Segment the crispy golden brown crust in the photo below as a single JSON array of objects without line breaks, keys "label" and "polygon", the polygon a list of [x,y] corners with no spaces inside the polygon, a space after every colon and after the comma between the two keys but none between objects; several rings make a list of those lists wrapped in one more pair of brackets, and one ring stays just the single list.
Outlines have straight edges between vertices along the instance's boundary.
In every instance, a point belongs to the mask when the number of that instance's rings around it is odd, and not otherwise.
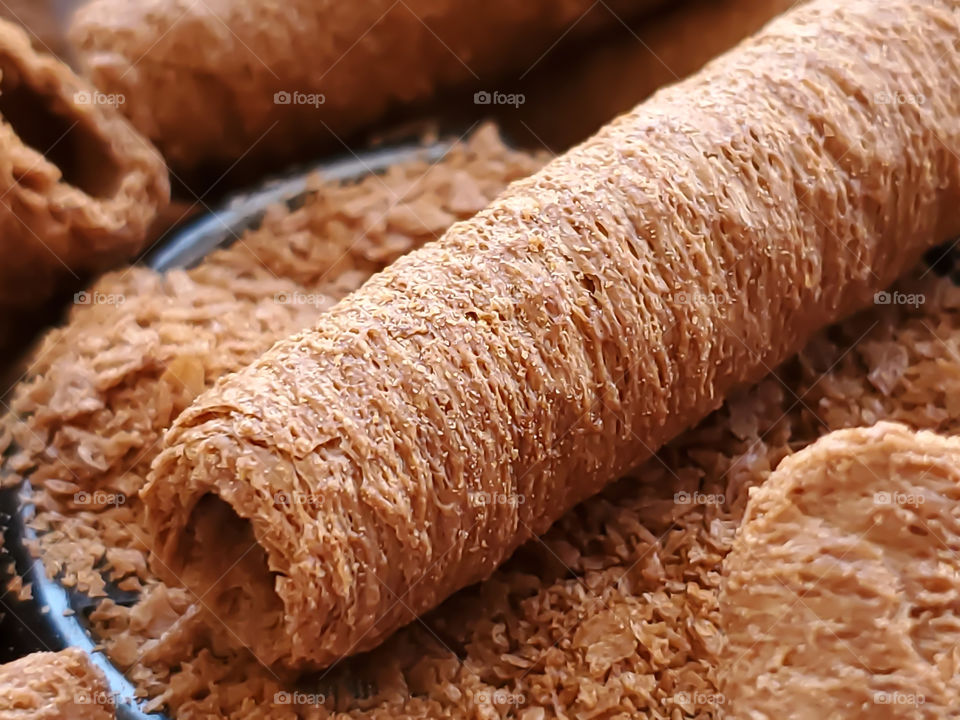
[{"label": "crispy golden brown crust", "polygon": [[0,720],[112,720],[114,716],[114,700],[102,672],[94,666],[85,653],[75,648],[68,648],[59,652],[39,652],[0,666]]},{"label": "crispy golden brown crust", "polygon": [[25,306],[46,298],[64,276],[72,279],[134,255],[140,248],[149,224],[170,195],[165,163],[149,143],[137,134],[102,94],[97,94],[59,61],[32,48],[26,33],[11,23],[0,21],[0,236],[0,306]]},{"label": "crispy golden brown crust", "polygon": [[[663,0],[608,0],[606,9],[592,0],[427,0],[340,2],[333,0],[208,0],[200,5],[189,0],[95,0],[78,10],[69,33],[83,68],[104,92],[123,93],[129,101],[123,108],[138,129],[154,141],[177,172],[188,172],[205,165],[226,167],[242,156],[245,163],[299,158],[298,149],[338,143],[330,133],[345,135],[380,117],[390,106],[429,98],[439,87],[465,82],[495,89],[499,71],[531,65],[569,29],[583,33],[600,22],[615,23],[613,13],[629,17],[659,4]],[[289,104],[276,104],[276,93],[289,93]],[[305,101],[308,95],[323,96],[322,105]],[[305,97],[302,104],[293,96],[296,92]]]},{"label": "crispy golden brown crust", "polygon": [[690,80],[665,90],[530,178],[518,182],[473,220],[455,225],[440,241],[403,258],[330,311],[316,328],[279,343],[249,368],[222,380],[181,415],[168,434],[144,496],[168,572],[208,592],[210,567],[184,560],[206,529],[195,504],[210,493],[234,508],[237,535],[245,538],[244,519],[268,556],[267,567],[248,565],[247,547],[232,548],[236,577],[269,578],[283,607],[257,605],[244,581],[219,586],[210,599],[262,659],[321,665],[373,645],[459,588],[488,576],[518,545],[720,404],[725,394],[793,354],[816,329],[866,304],[932,244],[960,230],[955,208],[960,195],[960,97],[951,90],[960,65],[955,2],[821,2],[792,12]]},{"label": "crispy golden brown crust", "polygon": [[960,623],[956,600],[960,590],[960,520],[955,512],[960,496],[960,439],[913,431],[900,424],[884,422],[872,427],[837,431],[783,461],[767,482],[752,495],[738,537],[724,564],[725,584],[721,599],[721,616],[727,641],[720,667],[725,710],[731,718],[812,720],[826,717],[948,718],[960,702],[960,657],[955,649]]}]

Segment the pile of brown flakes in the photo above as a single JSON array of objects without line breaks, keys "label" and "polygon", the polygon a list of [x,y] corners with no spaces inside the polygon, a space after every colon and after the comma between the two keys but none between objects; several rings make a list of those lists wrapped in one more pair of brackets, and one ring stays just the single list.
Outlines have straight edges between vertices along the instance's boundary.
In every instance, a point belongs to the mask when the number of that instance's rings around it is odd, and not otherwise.
[{"label": "pile of brown flakes", "polygon": [[177,718],[508,718],[713,718],[724,701],[715,684],[719,642],[717,596],[721,569],[751,488],[762,482],[781,459],[829,430],[891,419],[945,433],[960,432],[960,289],[921,268],[882,304],[818,335],[796,359],[739,395],[632,474],[568,514],[542,540],[529,543],[488,581],[461,592],[375,650],[300,679],[264,666],[237,645],[228,627],[210,629],[200,620],[202,598],[157,582],[147,567],[148,544],[137,496],[163,429],[200,390],[261,352],[274,340],[314,321],[324,309],[385,264],[477,210],[513,179],[533,172],[544,160],[509,151],[486,128],[428,172],[418,163],[354,185],[322,188],[300,210],[273,212],[258,230],[193,270],[160,276],[140,268],[106,276],[92,291],[122,304],[75,307],[67,326],[48,335],[12,405],[23,420],[13,430],[18,452],[11,462],[35,485],[41,551],[50,570],[91,595],[131,596],[130,603],[104,599],[90,618],[109,654],[153,703]]}]

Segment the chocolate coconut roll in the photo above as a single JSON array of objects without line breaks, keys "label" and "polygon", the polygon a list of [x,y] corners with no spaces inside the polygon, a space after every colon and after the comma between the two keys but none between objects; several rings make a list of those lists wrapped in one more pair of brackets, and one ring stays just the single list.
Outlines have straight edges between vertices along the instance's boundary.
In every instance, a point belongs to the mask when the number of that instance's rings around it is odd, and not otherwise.
[{"label": "chocolate coconut roll", "polygon": [[113,720],[115,713],[114,699],[103,674],[90,660],[86,654],[74,647],[58,652],[38,652],[0,666],[0,720]]},{"label": "chocolate coconut roll", "polygon": [[334,307],[316,327],[280,342],[248,368],[225,378],[182,413],[167,434],[144,493],[161,573],[185,583],[265,662],[320,666],[372,646],[458,589],[485,578],[522,543],[546,530],[560,515],[711,412],[735,386],[754,381],[800,348],[817,329],[866,305],[929,247],[960,231],[960,48],[960,3],[955,0],[819,0],[786,14],[684,83],[666,88],[533,176],[517,182],[471,220],[453,225],[441,239],[401,259]]},{"label": "chocolate coconut roll", "polygon": [[97,92],[54,57],[34,51],[24,30],[0,19],[0,260],[0,306],[24,307],[45,299],[65,277],[71,281],[134,255],[141,247],[149,224],[170,196],[166,167],[155,149],[131,127],[116,109],[125,99]]},{"label": "chocolate coconut roll", "polygon": [[956,510],[960,497],[960,439],[913,431],[902,425],[884,422],[872,427],[835,431],[784,461],[750,499],[734,548],[725,560],[721,615],[727,641],[719,669],[727,717],[761,720],[873,717],[912,719],[953,717],[960,706],[960,677],[957,652],[960,622],[956,598],[960,592],[960,519]]},{"label": "chocolate coconut roll", "polygon": [[568,32],[586,33],[602,23],[615,24],[618,17],[630,17],[659,4],[664,0],[609,0],[598,8],[595,0],[426,0],[343,2],[308,0],[207,0],[199,4],[190,0],[94,0],[77,11],[69,32],[79,63],[103,92],[123,94],[128,100],[123,109],[139,130],[153,140],[179,174],[212,167],[223,170],[241,158],[247,166],[302,158],[303,152],[322,143],[340,146],[334,135],[345,135],[377,119],[391,106],[426,99],[441,87],[459,83],[476,84],[492,103],[494,91],[511,92],[498,81],[500,71],[515,67],[525,71]]}]

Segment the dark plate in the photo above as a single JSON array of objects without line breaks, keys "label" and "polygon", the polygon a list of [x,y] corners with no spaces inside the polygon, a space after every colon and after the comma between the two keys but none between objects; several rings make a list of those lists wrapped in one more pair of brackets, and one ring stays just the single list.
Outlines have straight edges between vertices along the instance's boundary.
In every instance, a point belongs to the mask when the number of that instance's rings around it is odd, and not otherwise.
[{"label": "dark plate", "polygon": [[[134,696],[134,687],[98,648],[90,632],[89,615],[99,601],[48,578],[41,559],[34,558],[25,544],[37,535],[28,525],[34,511],[29,499],[29,488],[22,486],[0,490],[0,524],[3,528],[4,541],[0,556],[0,661],[6,662],[36,651],[58,650],[71,646],[83,649],[104,672],[117,705],[117,717],[121,720],[164,720],[162,714],[146,714]],[[227,245],[245,230],[257,227],[269,205],[282,203],[292,208],[300,205],[308,193],[308,177],[315,172],[321,172],[325,180],[355,181],[373,173],[382,173],[393,164],[418,159],[434,164],[450,149],[452,142],[437,142],[429,145],[411,144],[368,151],[317,165],[309,169],[267,182],[253,191],[239,195],[219,209],[173,233],[168,241],[141,259],[141,264],[159,271],[194,266],[214,249]],[[32,585],[32,599],[22,601],[6,590],[6,582],[16,574]],[[119,604],[129,606],[136,602],[137,594],[119,590],[108,583],[106,590],[109,597]],[[8,473],[1,467],[0,474]]]},{"label": "dark plate", "polygon": [[[133,694],[134,688],[103,652],[99,651],[89,629],[88,617],[98,601],[48,578],[41,559],[34,559],[24,543],[36,537],[28,525],[33,512],[26,487],[0,489],[0,521],[4,534],[4,546],[0,553],[0,611],[4,616],[0,625],[0,662],[5,662],[35,651],[58,650],[71,646],[82,648],[105,673],[117,703],[117,717],[123,720],[165,720],[162,714],[145,714]],[[426,146],[414,144],[370,151],[318,165],[309,170],[268,182],[251,192],[240,195],[218,210],[182,228],[161,246],[144,257],[140,263],[159,271],[193,266],[214,249],[228,244],[245,230],[256,227],[268,206],[281,202],[290,207],[299,206],[307,193],[307,179],[312,172],[321,171],[326,180],[351,181],[384,171],[393,164],[418,158],[434,163],[449,151],[452,143],[439,142]],[[948,243],[928,251],[925,258],[936,274],[950,277],[960,285],[960,253]],[[32,599],[22,602],[5,590],[6,580],[16,574],[32,585]],[[108,596],[120,605],[131,605],[137,601],[137,595],[107,585]]]}]

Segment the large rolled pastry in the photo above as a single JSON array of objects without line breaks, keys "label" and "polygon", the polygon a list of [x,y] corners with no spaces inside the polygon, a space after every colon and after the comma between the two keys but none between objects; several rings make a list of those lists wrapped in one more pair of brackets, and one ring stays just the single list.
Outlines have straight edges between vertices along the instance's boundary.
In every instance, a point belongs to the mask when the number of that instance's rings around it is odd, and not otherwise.
[{"label": "large rolled pastry", "polygon": [[955,0],[819,0],[782,16],[754,37],[683,83],[664,89],[528,179],[518,181],[474,219],[456,224],[438,241],[401,259],[332,309],[315,328],[280,342],[251,366],[220,381],[181,415],[168,433],[144,493],[161,571],[185,583],[265,662],[321,666],[375,644],[458,589],[486,577],[522,543],[547,529],[559,516],[717,407],[732,387],[758,379],[802,346],[815,330],[864,306],[929,247],[960,231],[960,3]]}]

